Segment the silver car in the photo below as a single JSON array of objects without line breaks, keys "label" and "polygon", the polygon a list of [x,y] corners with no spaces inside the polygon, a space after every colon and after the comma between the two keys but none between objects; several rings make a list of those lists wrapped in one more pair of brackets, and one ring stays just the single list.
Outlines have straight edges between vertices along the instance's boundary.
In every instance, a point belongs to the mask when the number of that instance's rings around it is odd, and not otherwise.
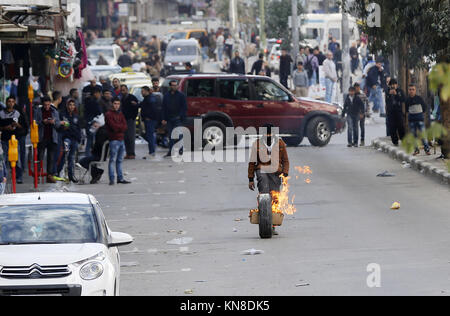
[{"label": "silver car", "polygon": [[169,43],[166,53],[164,63],[164,67],[165,75],[178,74],[183,74],[187,73],[185,65],[187,62],[191,63],[196,72],[203,72],[203,60],[198,41],[194,39],[190,39],[186,40],[174,40]]}]

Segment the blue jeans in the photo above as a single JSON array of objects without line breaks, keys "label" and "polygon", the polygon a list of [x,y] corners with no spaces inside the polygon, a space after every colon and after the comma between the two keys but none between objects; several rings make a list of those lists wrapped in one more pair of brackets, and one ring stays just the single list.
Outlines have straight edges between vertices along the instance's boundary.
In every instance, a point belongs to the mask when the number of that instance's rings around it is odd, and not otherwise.
[{"label": "blue jeans", "polygon": [[[172,154],[172,149],[175,144],[175,139],[172,139],[172,131],[178,127],[182,126],[182,124],[181,119],[174,119],[168,121],[168,125],[167,125],[169,136],[169,154]],[[182,140],[183,136],[184,135],[181,135],[177,142]],[[182,153],[183,149],[181,147],[180,152],[181,153]]]},{"label": "blue jeans", "polygon": [[3,183],[2,180],[4,179],[0,179],[1,180],[0,183],[0,195],[3,195],[5,191],[6,187],[6,183]]},{"label": "blue jeans", "polygon": [[110,149],[109,172],[109,178],[111,182],[115,182],[115,169],[117,172],[117,178],[118,182],[123,180],[123,176],[122,165],[124,159],[125,153],[125,145],[124,141],[112,140],[114,141],[110,141]]},{"label": "blue jeans", "polygon": [[348,132],[348,144],[351,145],[356,145],[358,144],[359,132],[359,117],[357,116],[348,114],[347,116]]},{"label": "blue jeans", "polygon": [[207,60],[208,59],[208,55],[209,47],[202,47],[201,49],[202,55],[204,60]]},{"label": "blue jeans", "polygon": [[331,103],[332,99],[333,91],[335,82],[328,78],[326,78],[325,81],[326,88],[326,92],[325,101],[329,103]]},{"label": "blue jeans", "polygon": [[[63,143],[67,143],[69,151],[68,158],[68,174],[69,178],[73,178],[74,174],[74,171],[75,157],[78,146],[79,145],[77,141],[72,139],[66,138]],[[66,155],[65,148],[64,148],[62,153],[62,157],[58,164],[58,166],[57,173],[60,174],[65,164],[65,153]]]},{"label": "blue jeans", "polygon": [[223,61],[223,59],[224,47],[222,46],[223,47],[218,47],[217,49],[218,53],[218,57],[219,61]]},{"label": "blue jeans", "polygon": [[146,131],[146,141],[148,142],[149,150],[149,154],[151,155],[155,153],[156,151],[156,129],[158,125],[158,121],[152,120],[144,120],[145,127]]},{"label": "blue jeans", "polygon": [[57,168],[62,161],[63,159],[64,146],[62,134],[60,133],[58,133],[58,142],[55,153],[54,154],[53,160],[54,162],[53,167],[52,174],[58,174],[58,168]]},{"label": "blue jeans", "polygon": [[[23,140],[24,142],[24,137],[20,137],[18,142],[19,148],[18,147],[19,152],[19,156],[18,159],[19,159],[16,165],[16,180],[20,180],[20,182],[23,178],[23,169],[24,161],[22,160],[25,153],[21,153],[21,148],[20,139],[23,138],[22,142]],[[1,141],[4,154],[4,159],[6,164],[9,163],[8,156],[9,146],[9,142],[5,141]]]},{"label": "blue jeans", "polygon": [[371,88],[370,92],[369,101],[374,103],[373,111],[380,111],[380,114],[385,114],[385,110],[383,106],[382,93],[382,88],[379,86],[377,86],[376,89]]},{"label": "blue jeans", "polygon": [[309,80],[309,87],[317,84],[317,75],[316,71],[313,71],[313,75],[312,76]]},{"label": "blue jeans", "polygon": [[[410,131],[413,133],[414,137],[423,137],[418,133],[423,133],[425,130],[425,123],[422,121],[415,121],[411,122],[410,120],[409,125]],[[428,139],[422,138],[422,142],[424,146],[424,148],[426,152],[430,151],[430,147],[427,140]],[[416,146],[415,150],[418,151],[420,150]]]}]

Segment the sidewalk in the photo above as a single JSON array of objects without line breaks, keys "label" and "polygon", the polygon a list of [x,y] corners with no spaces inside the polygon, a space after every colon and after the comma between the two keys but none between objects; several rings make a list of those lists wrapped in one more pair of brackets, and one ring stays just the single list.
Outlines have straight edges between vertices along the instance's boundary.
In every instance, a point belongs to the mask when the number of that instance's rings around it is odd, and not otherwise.
[{"label": "sidewalk", "polygon": [[[406,169],[409,167],[427,176],[432,177],[445,185],[450,185],[450,174],[444,160],[440,159],[436,159],[440,154],[440,148],[437,148],[437,155],[426,156],[422,150],[420,155],[414,156],[406,153],[403,148],[394,146],[389,137],[375,139],[372,144],[374,148],[387,154],[392,158],[400,161]],[[434,149],[432,149],[432,153],[434,153]]]}]

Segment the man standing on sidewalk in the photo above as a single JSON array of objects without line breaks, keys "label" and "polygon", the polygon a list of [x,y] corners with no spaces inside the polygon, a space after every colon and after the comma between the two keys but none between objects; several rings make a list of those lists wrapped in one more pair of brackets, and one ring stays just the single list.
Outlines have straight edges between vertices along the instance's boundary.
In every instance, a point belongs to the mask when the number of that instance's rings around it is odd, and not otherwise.
[{"label": "man standing on sidewalk", "polygon": [[139,107],[139,102],[137,98],[133,95],[129,94],[128,87],[125,85],[121,85],[121,90],[122,98],[121,96],[122,106],[121,111],[125,117],[127,125],[127,129],[125,135],[126,159],[134,160],[136,157],[135,151],[136,133],[136,119],[138,115]]},{"label": "man standing on sidewalk", "polygon": [[382,93],[386,83],[383,65],[382,64],[383,61],[382,58],[377,58],[376,65],[369,70],[366,80],[366,86],[370,91],[369,101],[374,103],[373,111],[376,113],[380,112],[380,117],[386,117],[385,110],[383,106]]},{"label": "man standing on sidewalk", "polygon": [[[175,80],[171,80],[169,84],[170,84],[170,91],[164,95],[162,109],[162,124],[167,126],[168,131],[170,140],[169,145],[169,151],[165,157],[172,157],[172,149],[175,143],[172,137],[172,133],[175,128],[180,127],[185,120],[187,115],[187,100],[185,95],[178,90],[178,82]],[[183,148],[180,148],[180,156],[183,152]]]},{"label": "man standing on sidewalk", "polygon": [[344,117],[347,113],[348,133],[348,147],[358,147],[359,122],[364,115],[365,110],[364,105],[360,98],[356,94],[356,90],[353,86],[349,88],[349,93],[345,101],[344,108],[342,116]]},{"label": "man standing on sidewalk", "polygon": [[141,112],[142,120],[145,125],[146,135],[146,139],[148,143],[149,149],[149,154],[151,158],[155,157],[156,149],[156,129],[161,121],[162,101],[159,95],[153,93],[149,87],[146,86],[142,88],[142,95],[144,99],[141,104]]},{"label": "man standing on sidewalk", "polygon": [[364,115],[360,121],[361,139],[360,147],[364,147],[365,145],[365,121],[366,117],[370,117],[369,111],[368,100],[366,94],[362,92],[359,82],[354,84],[355,91],[355,95],[359,97],[363,103],[364,104],[364,108],[365,110]]},{"label": "man standing on sidewalk", "polygon": [[293,76],[293,80],[295,87],[295,95],[298,97],[308,97],[308,90],[309,80],[307,72],[303,69],[303,62],[299,61],[301,62],[298,62],[297,69],[294,71]]},{"label": "man standing on sidewalk", "polygon": [[52,106],[50,97],[43,97],[43,107],[36,110],[35,117],[36,122],[39,128],[39,145],[38,143],[39,160],[43,161],[45,151],[47,151],[47,183],[56,183],[53,176],[54,164],[54,157],[58,144],[58,133],[57,131],[60,127],[60,119],[58,111]]},{"label": "man standing on sidewalk", "polygon": [[235,57],[231,60],[230,67],[230,73],[239,74],[245,75],[245,62],[240,56],[240,54],[238,50],[236,50],[235,53]]},{"label": "man standing on sidewalk", "polygon": [[127,129],[127,123],[124,115],[120,111],[121,103],[120,99],[116,98],[113,101],[113,107],[106,114],[105,119],[106,127],[108,132],[110,153],[109,168],[109,177],[111,186],[115,184],[115,169],[117,173],[117,184],[129,184],[130,182],[126,181],[123,176],[122,165],[125,152],[124,135]]},{"label": "man standing on sidewalk", "polygon": [[279,68],[280,74],[279,72],[280,83],[287,89],[289,89],[288,84],[289,75],[290,75],[292,70],[291,65],[293,61],[290,55],[288,55],[286,49],[282,49],[282,54],[280,58],[280,70]]},{"label": "man standing on sidewalk", "polygon": [[329,103],[331,103],[335,83],[336,83],[338,78],[337,77],[336,66],[333,60],[333,54],[331,51],[327,53],[327,58],[324,62],[323,65],[323,69],[325,77],[326,92],[325,101]]},{"label": "man standing on sidewalk", "polygon": [[[418,96],[416,87],[414,84],[410,84],[408,88],[408,93],[409,97],[406,99],[406,111],[408,114],[408,118],[410,131],[414,134],[415,137],[423,137],[418,133],[423,133],[425,130],[425,114],[427,111],[427,107],[422,97]],[[422,142],[424,146],[425,151],[427,155],[431,155],[430,148],[428,141],[424,138],[422,138]],[[421,152],[417,146],[413,155],[417,155]]]},{"label": "man standing on sidewalk", "polygon": [[405,131],[403,109],[403,104],[406,98],[404,92],[399,88],[398,83],[396,79],[390,79],[389,87],[386,91],[386,108],[388,124],[389,131],[392,141],[395,146],[399,146],[399,140],[402,140],[405,136]]}]

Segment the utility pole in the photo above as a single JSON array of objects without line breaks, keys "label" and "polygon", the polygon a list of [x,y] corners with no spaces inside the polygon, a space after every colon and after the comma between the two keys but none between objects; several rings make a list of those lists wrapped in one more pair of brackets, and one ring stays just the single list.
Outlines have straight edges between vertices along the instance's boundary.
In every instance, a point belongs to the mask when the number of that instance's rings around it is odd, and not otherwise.
[{"label": "utility pole", "polygon": [[295,62],[297,62],[296,58],[298,53],[299,53],[299,33],[298,12],[298,0],[292,0],[292,32],[293,52],[292,57]]},{"label": "utility pole", "polygon": [[234,36],[234,33],[237,29],[237,0],[230,0],[230,24],[231,32]]},{"label": "utility pole", "polygon": [[260,0],[260,24],[261,22],[260,29],[260,40],[261,48],[264,50],[266,47],[266,42],[265,23],[265,0]]},{"label": "utility pole", "polygon": [[344,7],[342,7],[342,51],[343,73],[343,86],[342,84],[343,89],[342,93],[345,95],[350,87],[350,63],[349,48],[350,40],[349,27],[348,16],[346,12]]}]

